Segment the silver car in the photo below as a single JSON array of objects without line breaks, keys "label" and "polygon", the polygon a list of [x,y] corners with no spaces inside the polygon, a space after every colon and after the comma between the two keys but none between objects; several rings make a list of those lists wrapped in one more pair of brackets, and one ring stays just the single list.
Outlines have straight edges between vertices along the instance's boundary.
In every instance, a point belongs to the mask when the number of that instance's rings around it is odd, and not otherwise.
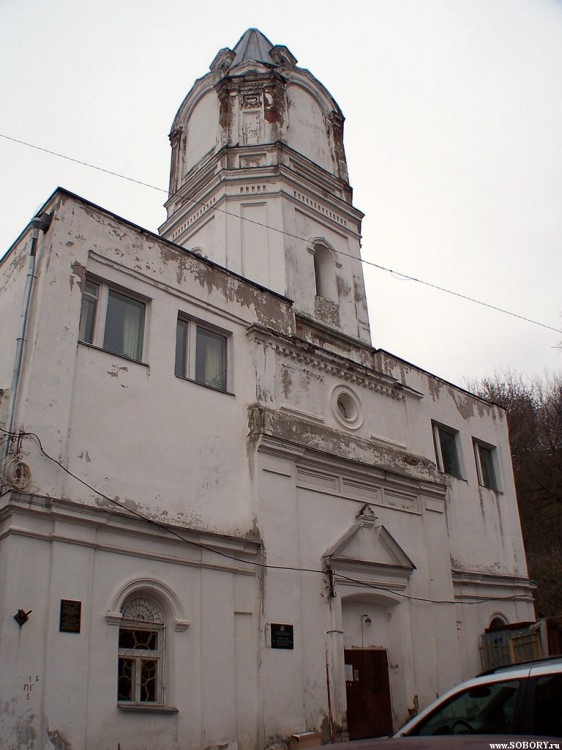
[{"label": "silver car", "polygon": [[472,734],[477,735],[527,735],[533,737],[562,737],[562,656],[553,658],[497,668],[465,682],[450,690],[408,722],[393,737]]}]

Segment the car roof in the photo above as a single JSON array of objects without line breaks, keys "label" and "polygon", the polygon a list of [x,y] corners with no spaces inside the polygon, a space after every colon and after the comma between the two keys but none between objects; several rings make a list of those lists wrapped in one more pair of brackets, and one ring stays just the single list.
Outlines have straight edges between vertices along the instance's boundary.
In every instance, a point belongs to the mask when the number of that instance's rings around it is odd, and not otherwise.
[{"label": "car roof", "polygon": [[556,668],[557,665],[562,665],[562,655],[556,655],[528,661],[519,662],[511,664],[499,665],[489,669],[479,674],[478,677],[485,676],[499,672],[510,671],[520,668],[532,668],[533,672],[535,671],[534,667],[547,667],[551,665],[555,666],[554,671],[558,671]]}]

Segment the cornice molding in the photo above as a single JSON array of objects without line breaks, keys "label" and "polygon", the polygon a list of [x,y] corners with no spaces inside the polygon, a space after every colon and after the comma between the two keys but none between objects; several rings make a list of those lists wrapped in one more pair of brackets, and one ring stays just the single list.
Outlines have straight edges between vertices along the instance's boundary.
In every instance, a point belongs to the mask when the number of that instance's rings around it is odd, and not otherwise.
[{"label": "cornice molding", "polygon": [[457,568],[452,568],[451,572],[453,583],[457,586],[467,585],[479,587],[491,587],[495,588],[502,587],[507,587],[511,589],[515,587],[523,589],[528,592],[534,591],[537,587],[529,578],[506,574],[496,574],[484,573],[473,570],[461,570]]},{"label": "cornice molding", "polygon": [[[253,563],[261,553],[262,541],[245,537],[234,537],[203,529],[192,529],[184,525],[167,523],[148,518],[144,520],[130,516],[116,509],[36,495],[12,492],[0,513],[3,529],[0,540],[12,535],[30,538],[50,543],[56,542],[88,547],[97,550],[163,561],[174,564],[255,575],[256,569]],[[221,553],[233,554],[237,559],[229,563]],[[78,534],[70,529],[73,524],[81,527],[82,531]],[[217,550],[221,556],[214,559],[213,550]],[[182,539],[174,535],[181,534]]]},{"label": "cornice molding", "polygon": [[[287,339],[266,329],[253,325],[248,331],[247,335],[253,339],[255,343],[275,351],[280,356],[335,376],[346,382],[377,392],[392,399],[400,401],[405,400],[405,388],[394,379],[344,356],[317,346],[303,339],[294,338]],[[359,343],[358,348],[363,348]]]},{"label": "cornice molding", "polygon": [[300,467],[322,463],[332,475],[336,472],[345,474],[350,470],[377,476],[377,483],[388,487],[400,485],[403,491],[416,496],[421,493],[429,498],[444,502],[447,492],[447,486],[437,471],[435,464],[425,457],[374,442],[342,430],[336,429],[259,405],[255,404],[248,408],[250,435],[250,440],[255,442],[259,452],[294,461]]},{"label": "cornice molding", "polygon": [[[317,195],[316,203],[326,205],[332,213],[344,216],[349,226],[342,225],[340,221],[332,220],[342,228],[355,234],[364,214],[350,203],[350,188],[337,177],[280,141],[249,146],[224,146],[211,153],[192,169],[181,186],[168,200],[165,205],[182,204],[163,224],[159,231],[169,231],[179,220],[176,215],[181,214],[182,220],[191,213],[198,211],[202,204],[206,205],[213,193],[217,193],[222,186],[242,181],[280,181],[290,185],[291,190],[287,192],[276,188],[275,194],[282,192],[293,199],[295,203],[310,207],[305,194]],[[230,165],[232,154],[251,154],[257,151],[275,155],[274,162],[252,167],[234,167]],[[197,205],[193,205],[192,200],[197,200]],[[301,193],[301,199],[294,192]],[[234,194],[227,197],[240,197]],[[321,211],[322,215],[329,218],[325,213]],[[225,187],[222,192],[227,195]]]}]

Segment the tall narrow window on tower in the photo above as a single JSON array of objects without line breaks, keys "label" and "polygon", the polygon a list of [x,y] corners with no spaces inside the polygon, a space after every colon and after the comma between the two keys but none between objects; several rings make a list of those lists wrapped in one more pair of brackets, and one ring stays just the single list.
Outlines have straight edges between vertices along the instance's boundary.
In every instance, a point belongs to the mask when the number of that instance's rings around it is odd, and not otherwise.
[{"label": "tall narrow window on tower", "polygon": [[322,244],[316,244],[314,247],[314,267],[316,290],[316,295],[337,303],[337,289],[335,260],[332,251]]}]

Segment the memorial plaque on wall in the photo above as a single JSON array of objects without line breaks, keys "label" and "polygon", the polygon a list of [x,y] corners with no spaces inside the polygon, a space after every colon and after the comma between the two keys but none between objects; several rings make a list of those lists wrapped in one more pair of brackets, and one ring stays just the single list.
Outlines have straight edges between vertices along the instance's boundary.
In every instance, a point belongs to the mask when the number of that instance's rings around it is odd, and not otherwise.
[{"label": "memorial plaque on wall", "polygon": [[81,601],[67,600],[61,600],[60,607],[59,631],[62,632],[79,633],[81,625]]},{"label": "memorial plaque on wall", "polygon": [[286,624],[271,624],[271,648],[282,649],[294,649],[293,626]]}]

